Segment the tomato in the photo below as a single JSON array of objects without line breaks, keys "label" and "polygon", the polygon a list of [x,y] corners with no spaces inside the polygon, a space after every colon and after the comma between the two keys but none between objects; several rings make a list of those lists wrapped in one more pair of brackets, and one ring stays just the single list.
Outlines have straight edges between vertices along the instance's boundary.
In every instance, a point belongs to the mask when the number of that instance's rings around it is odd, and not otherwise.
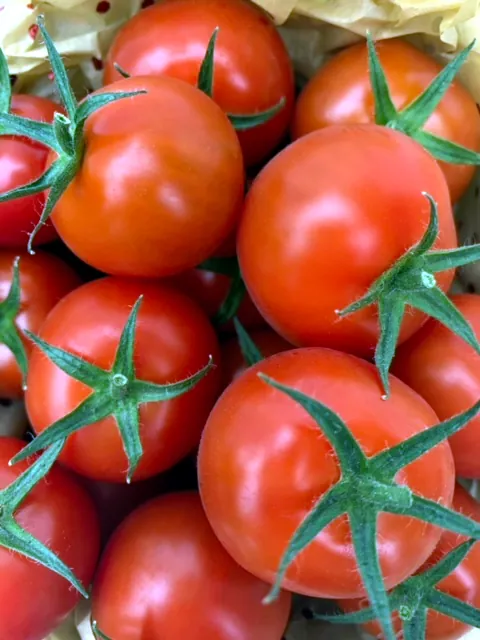
[{"label": "tomato", "polygon": [[[1,136],[0,141],[0,194],[31,182],[40,177],[45,168],[48,155],[48,149],[40,144],[32,142],[22,137],[8,136]],[[0,204],[0,248],[26,248],[28,236],[38,222],[45,199],[45,192]],[[51,122],[55,112],[64,112],[61,106],[43,97],[29,95],[17,94],[12,97],[11,111],[15,114],[35,120],[46,122]],[[51,224],[46,224],[36,237],[36,244],[46,243],[56,238],[55,230]]]},{"label": "tomato", "polygon": [[[476,544],[461,563],[454,569],[452,573],[438,584],[438,589],[475,607],[480,607],[480,545]],[[470,627],[459,621],[429,609],[427,621],[426,640],[456,640],[463,637]],[[421,573],[437,564],[440,560],[466,539],[449,531],[444,531],[437,547],[430,557],[417,573]],[[456,510],[473,519],[480,521],[480,506],[461,486],[456,484],[452,507]],[[364,606],[368,606],[368,602],[355,600],[340,601],[341,608],[348,613]],[[365,625],[365,629],[376,638],[382,638],[378,623],[372,622]],[[396,630],[400,631],[401,625],[397,615],[393,618]]]},{"label": "tomato", "polygon": [[[439,421],[423,399],[397,379],[391,377],[392,391],[388,401],[382,401],[379,382],[373,365],[349,355],[325,349],[312,348],[289,351],[272,356],[247,370],[224,391],[209,417],[201,440],[198,463],[200,492],[207,516],[219,540],[239,564],[262,580],[273,583],[282,557],[295,531],[315,504],[340,477],[339,465],[331,446],[314,421],[301,406],[260,379],[261,372],[326,404],[344,420],[366,454],[370,456],[395,445]],[[297,593],[323,598],[361,597],[365,593],[353,550],[348,518],[342,515],[320,532],[309,546],[299,554],[289,568],[281,586]],[[410,517],[381,513],[378,517],[377,549],[386,585],[390,588],[411,575],[431,554],[440,536],[440,529]],[[454,467],[448,443],[443,443],[398,473],[397,481],[422,496],[450,506],[454,487]]]},{"label": "tomato", "polygon": [[[370,79],[366,44],[362,42],[345,49],[328,61],[309,82],[298,99],[292,126],[292,136],[297,138],[318,129],[335,124],[375,122],[374,105]],[[380,62],[385,72],[394,105],[399,111],[415,100],[431,83],[443,67],[435,60],[405,41],[397,38],[378,42],[376,48]],[[480,148],[480,118],[475,101],[465,88],[458,82],[453,82],[438,106],[425,124],[425,130],[440,137],[478,152]],[[458,200],[472,180],[476,167],[469,165],[457,165],[440,162],[447,181],[453,202]]]},{"label": "tomato", "polygon": [[[173,277],[170,282],[177,288],[193,299],[211,319],[215,318],[228,294],[232,283],[232,279],[220,273],[199,268],[191,270]],[[237,314],[243,325],[248,328],[265,326],[265,322],[252,302],[249,296],[245,293]],[[232,322],[228,322],[220,328],[231,332],[233,328]]]},{"label": "tomato", "polygon": [[85,487],[95,503],[99,515],[102,538],[102,543],[106,543],[111,535],[124,519],[134,510],[149,500],[165,493],[173,491],[192,489],[196,487],[196,465],[194,456],[188,456],[177,465],[165,472],[142,481],[129,484],[124,484],[92,480],[83,476],[76,476],[80,483]]},{"label": "tomato", "polygon": [[[15,326],[21,331],[28,330],[34,332],[39,330],[47,315],[57,302],[73,289],[80,285],[80,280],[74,271],[59,258],[38,250],[33,256],[25,252],[19,254],[9,250],[0,250],[0,302],[6,299],[11,287],[13,271],[13,264],[16,257],[20,254],[20,293],[21,299],[20,310],[15,320]],[[2,333],[0,329],[0,398],[18,398],[23,396],[21,371],[11,351],[5,344],[1,343]],[[30,348],[30,342],[24,338],[24,344],[28,352]]]},{"label": "tomato", "polygon": [[117,640],[177,640],[184,637],[193,640],[280,640],[287,623],[290,609],[290,595],[284,592],[273,606],[264,606],[261,601],[268,591],[268,586],[239,567],[229,556],[215,537],[204,514],[198,493],[179,493],[159,498],[148,503],[129,516],[114,534],[102,559],[94,585],[93,602],[93,618],[102,632]]},{"label": "tomato", "polygon": [[[226,387],[244,371],[248,366],[242,353],[237,337],[231,337],[221,345],[222,355],[223,386]],[[291,349],[291,345],[277,334],[269,329],[262,329],[251,332],[249,336],[264,358],[274,354]]]},{"label": "tomato", "polygon": [[204,94],[185,83],[168,77],[124,79],[108,87],[109,92],[146,90],[147,94],[117,101],[95,112],[87,121],[85,131],[85,148],[81,167],[54,209],[52,220],[61,238],[79,258],[101,271],[117,275],[152,276],[156,277],[170,275],[192,268],[211,255],[235,228],[243,199],[244,174],[241,150],[233,128],[218,106]]},{"label": "tomato", "polygon": [[[425,190],[437,201],[440,229],[437,249],[456,247],[456,234],[446,182],[435,160],[414,141],[401,133],[374,125],[353,125],[327,128],[300,139],[285,149],[262,170],[249,191],[238,234],[238,256],[245,283],[254,303],[270,325],[289,342],[301,346],[325,346],[371,357],[379,335],[376,305],[372,305],[340,320],[336,312],[362,297],[374,282],[424,235],[429,219],[429,203],[422,194]],[[401,326],[400,341],[407,339],[424,323],[425,316],[409,309]],[[452,281],[452,272],[436,273],[438,286],[445,291]]]},{"label": "tomato", "polygon": [[[419,332],[398,349],[392,371],[407,384],[418,392],[433,408],[441,420],[445,420],[473,406],[480,396],[480,358],[475,350],[436,321],[430,320]],[[450,443],[454,457],[457,474],[464,477],[480,478],[480,461],[477,454],[477,449],[480,436],[480,417],[475,417],[469,425],[451,438]],[[474,329],[480,339],[480,296],[464,294],[452,296],[452,300]]]},{"label": "tomato", "polygon": [[156,75],[165,74],[196,85],[202,61],[215,28],[219,27],[214,62],[213,98],[227,112],[237,115],[251,115],[276,106],[283,97],[286,101],[285,107],[270,121],[249,131],[238,132],[247,165],[258,164],[268,156],[282,140],[289,126],[294,104],[294,81],[292,64],[285,46],[271,19],[261,9],[244,0],[166,0],[139,13],[125,25],[117,36],[108,55],[105,71],[105,84],[110,83],[120,77],[114,66],[116,62],[131,75]]},{"label": "tomato", "polygon": [[[42,328],[41,337],[47,342],[71,352],[104,369],[111,369],[120,336],[133,305],[140,295],[144,295],[138,318],[135,347],[136,378],[162,384],[181,380],[204,368],[211,354],[215,363],[219,363],[219,346],[213,329],[201,310],[183,294],[160,284],[117,278],[105,278],[87,284],[72,292],[53,309]],[[140,432],[144,453],[134,477],[139,480],[152,476],[172,466],[191,451],[198,443],[203,426],[217,395],[221,373],[218,366],[186,394],[162,402],[143,404],[140,408]],[[33,428],[38,433],[76,408],[91,392],[90,388],[67,375],[36,348],[32,353],[26,396],[26,407]],[[69,437],[60,457],[61,461],[79,473],[98,480],[125,482],[127,460],[115,419],[111,416],[78,431]]]},{"label": "tomato", "polygon": [[[55,465],[46,478],[39,482],[15,513],[15,518],[19,525],[56,553],[86,587],[90,584],[96,565],[99,549],[99,533],[97,517],[93,504],[86,493],[70,475],[59,467]],[[37,563],[2,547],[0,551],[0,637],[10,640],[42,640],[57,627],[78,602],[80,595],[65,579]],[[20,439],[1,437],[0,442],[0,488],[4,489],[13,482],[29,467],[33,459],[9,467],[9,460],[25,446]]]}]

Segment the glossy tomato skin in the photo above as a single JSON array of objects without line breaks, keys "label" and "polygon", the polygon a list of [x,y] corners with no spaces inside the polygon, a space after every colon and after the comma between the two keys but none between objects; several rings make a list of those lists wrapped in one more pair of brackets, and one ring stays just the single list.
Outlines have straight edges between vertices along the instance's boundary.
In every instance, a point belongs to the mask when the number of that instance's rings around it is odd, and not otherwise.
[{"label": "glossy tomato skin", "polygon": [[[202,269],[192,269],[169,280],[174,286],[197,302],[210,319],[214,319],[227,296],[233,280],[225,275]],[[248,293],[245,294],[237,314],[242,324],[247,328],[254,328],[264,326],[265,322],[249,297]],[[223,331],[233,332],[233,322],[229,322],[219,328]]]},{"label": "glossy tomato skin", "polygon": [[[99,531],[97,513],[88,495],[70,475],[56,465],[44,480],[37,485],[17,511],[15,517],[18,523],[56,553],[86,587],[90,584],[96,566],[99,550]],[[78,602],[81,596],[67,581],[45,568],[11,551],[0,547],[0,593],[2,612],[0,616],[0,637],[10,640],[44,640],[62,621]],[[14,438],[1,437],[0,442],[0,488],[3,489],[12,483],[33,461],[19,463],[13,466],[8,465],[9,460],[23,448],[25,443]]]},{"label": "glossy tomato skin", "polygon": [[[480,607],[480,545],[476,544],[462,563],[446,578],[438,584],[438,589],[475,607]],[[459,621],[429,609],[427,616],[426,640],[459,640],[472,628]],[[435,550],[419,572],[427,570],[467,539],[452,532],[444,531]],[[480,505],[457,483],[453,499],[452,508],[475,520],[480,521]],[[338,602],[344,611],[350,612],[369,605],[367,600],[343,600]],[[378,623],[373,622],[363,626],[374,638],[383,638]],[[401,625],[396,614],[393,618],[395,630],[400,631]]]},{"label": "glossy tomato skin", "polygon": [[[433,408],[441,420],[445,420],[472,407],[480,396],[480,357],[470,346],[438,322],[429,320],[420,331],[398,349],[393,365],[392,371],[407,384],[418,392]],[[458,476],[472,478],[480,478],[480,462],[478,454],[478,445],[480,441],[480,418],[476,417],[467,426],[451,438],[450,442]],[[480,296],[472,294],[452,295],[452,301],[472,326],[478,338],[480,338]]]},{"label": "glossy tomato skin", "polygon": [[[325,349],[312,348],[292,350],[272,356],[246,371],[226,389],[211,413],[204,430],[199,451],[199,487],[206,514],[216,534],[229,553],[243,567],[265,581],[273,582],[282,557],[294,532],[317,501],[340,477],[339,467],[331,447],[315,423],[298,404],[260,379],[257,373],[262,372],[279,382],[295,388],[326,404],[343,418],[366,453],[371,456],[437,423],[437,417],[423,399],[405,385],[392,377],[392,393],[387,403],[383,401],[377,373],[371,364],[346,354]],[[296,593],[325,598],[362,597],[364,590],[352,549],[348,518],[341,517],[328,526],[296,559],[287,572],[283,587]],[[386,584],[391,587],[404,580],[428,558],[438,542],[440,531],[421,521],[383,513],[379,515],[377,546]],[[454,487],[454,468],[449,444],[442,444],[398,474],[398,482],[409,486],[415,493],[450,506]]]},{"label": "glossy tomato skin", "polygon": [[[273,159],[259,174],[248,193],[238,235],[238,256],[245,283],[254,303],[270,325],[290,343],[300,346],[326,346],[371,358],[379,336],[376,304],[340,320],[336,313],[364,295],[377,278],[423,236],[429,220],[429,203],[422,194],[425,190],[437,200],[440,229],[437,249],[456,247],[456,235],[447,185],[435,160],[414,141],[401,133],[374,125],[335,126],[315,132],[296,141]],[[426,317],[415,311],[409,311],[403,320],[399,341],[404,341],[424,323]],[[452,280],[453,272],[443,272],[437,276],[438,285],[446,291]]]},{"label": "glossy tomato skin", "polygon": [[[226,388],[229,384],[243,373],[248,367],[239,345],[238,338],[234,336],[223,342],[221,346],[222,354],[223,387]],[[267,357],[286,350],[292,349],[292,345],[290,344],[277,334],[269,329],[262,329],[250,332],[250,337],[263,356]]]},{"label": "glossy tomato skin", "polygon": [[[44,172],[49,150],[44,146],[21,137],[11,136],[1,136],[0,141],[0,193],[22,186],[35,180]],[[45,200],[45,192],[35,195],[25,197],[0,204],[0,248],[26,248],[29,235],[33,230],[39,219]],[[15,114],[35,120],[46,122],[51,122],[55,112],[64,112],[61,106],[45,98],[31,95],[17,94],[12,97],[11,111]],[[51,241],[57,237],[55,230],[51,223],[47,223],[37,235],[35,243],[37,245]]]},{"label": "glossy tomato skin", "polygon": [[225,112],[236,114],[254,114],[275,106],[282,98],[286,100],[285,107],[271,121],[249,131],[238,132],[247,166],[258,164],[270,154],[282,140],[290,124],[294,102],[294,81],[292,64],[285,46],[271,19],[259,8],[244,0],[167,0],[142,11],[126,24],[117,36],[109,53],[105,71],[105,85],[120,78],[114,67],[115,61],[131,75],[170,75],[196,86],[201,64],[206,52],[208,43],[215,29],[219,27],[216,46],[213,97]]},{"label": "glossy tomato skin", "polygon": [[[33,256],[25,252],[20,253],[9,250],[0,250],[0,301],[5,300],[11,287],[13,264],[16,257],[20,255],[20,282],[21,308],[16,320],[16,326],[21,331],[27,330],[34,333],[38,332],[46,317],[57,302],[81,283],[79,277],[70,267],[57,257],[42,251],[37,251]],[[22,378],[19,367],[12,353],[4,344],[0,344],[0,397],[8,400],[23,397]],[[26,338],[23,343],[29,352],[30,342]]]},{"label": "glossy tomato skin", "polygon": [[82,166],[54,209],[52,220],[60,236],[73,252],[84,261],[101,271],[116,275],[158,277],[178,273],[195,266],[210,256],[236,226],[244,192],[244,172],[241,150],[234,129],[219,107],[201,92],[185,83],[166,77],[124,79],[107,88],[109,92],[147,90],[146,94],[118,101],[96,112],[87,122],[85,133],[85,149]]},{"label": "glossy tomato skin", "polygon": [[[142,480],[169,468],[195,448],[208,414],[216,399],[220,379],[218,342],[213,329],[201,309],[181,293],[157,283],[116,278],[105,278],[84,285],[62,300],[51,313],[41,331],[41,337],[48,342],[74,353],[103,368],[111,369],[120,336],[133,305],[140,295],[144,295],[138,318],[135,348],[136,376],[141,379],[162,384],[179,381],[195,373],[206,365],[211,354],[217,366],[194,388],[184,395],[165,402],[144,404],[140,408],[140,431],[144,453],[133,479]],[[71,435],[60,457],[61,461],[79,473],[94,479],[115,482],[125,482],[127,462],[119,432],[113,417],[108,417]],[[26,395],[27,411],[34,430],[38,433],[72,410],[91,393],[90,388],[70,378],[35,348],[32,355]]]},{"label": "glossy tomato skin", "polygon": [[118,640],[176,640],[189,637],[193,640],[280,640],[288,620],[291,601],[290,595],[283,592],[275,603],[267,607],[261,602],[270,587],[246,572],[231,559],[216,538],[205,516],[197,493],[178,493],[155,499],[135,511],[118,529],[111,540],[104,555],[95,581],[93,600],[93,616],[103,632]]},{"label": "glossy tomato skin", "polygon": [[[298,99],[292,126],[292,135],[294,139],[333,124],[370,123],[375,121],[374,104],[369,75],[367,48],[363,42],[345,49],[326,63],[309,82]],[[377,52],[387,78],[393,102],[397,109],[402,109],[415,100],[430,84],[442,68],[435,60],[412,45],[400,39],[390,39],[376,43]],[[475,101],[465,88],[458,82],[454,82],[426,124],[425,129],[431,133],[478,152],[480,148],[480,118]],[[458,200],[472,180],[475,170],[474,166],[449,164],[441,162],[441,166],[447,181],[453,202]]]}]

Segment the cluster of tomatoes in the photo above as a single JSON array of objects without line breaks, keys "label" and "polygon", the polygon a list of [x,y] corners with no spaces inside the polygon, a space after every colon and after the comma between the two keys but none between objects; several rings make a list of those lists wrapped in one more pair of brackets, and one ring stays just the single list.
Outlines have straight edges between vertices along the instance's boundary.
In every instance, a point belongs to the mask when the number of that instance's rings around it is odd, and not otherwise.
[{"label": "cluster of tomatoes", "polygon": [[164,0],[139,12],[116,36],[106,62],[104,87],[78,103],[43,19],[39,19],[62,104],[31,95],[12,94],[5,58],[0,63],[0,398],[24,399],[31,429],[25,440],[0,437],[0,639],[44,640],[72,610],[81,596],[92,596],[92,633],[113,640],[281,640],[290,618],[291,592],[329,600],[325,621],[361,623],[378,638],[454,640],[480,621],[480,506],[455,480],[480,477],[480,298],[473,294],[447,296],[456,268],[480,258],[480,246],[458,247],[452,206],[467,189],[480,158],[480,115],[474,100],[454,78],[470,47],[444,68],[405,41],[361,42],[333,56],[297,95],[292,64],[279,33],[267,15],[246,0]]}]

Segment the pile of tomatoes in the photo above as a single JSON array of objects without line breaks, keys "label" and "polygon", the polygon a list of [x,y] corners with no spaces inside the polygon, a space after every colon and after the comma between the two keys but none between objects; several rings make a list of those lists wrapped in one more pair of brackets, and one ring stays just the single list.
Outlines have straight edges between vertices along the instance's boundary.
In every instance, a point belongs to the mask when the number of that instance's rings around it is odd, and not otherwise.
[{"label": "pile of tomatoes", "polygon": [[105,63],[104,87],[78,102],[70,87],[67,72],[41,18],[38,37],[44,37],[62,104],[12,91],[5,59],[0,56],[0,397],[5,402],[24,400],[30,425],[24,439],[0,436],[0,640],[45,640],[85,596],[91,598],[93,635],[114,640],[282,640],[290,618],[293,593],[325,600],[323,619],[334,622],[360,623],[377,638],[455,640],[480,621],[480,507],[456,480],[480,478],[480,298],[474,294],[447,296],[457,268],[480,258],[480,246],[458,247],[453,208],[468,187],[480,158],[480,113],[472,97],[454,78],[470,48],[445,68],[403,40],[365,41],[337,53],[299,92],[288,52],[270,17],[247,0],[164,0],[142,10],[117,33]]}]

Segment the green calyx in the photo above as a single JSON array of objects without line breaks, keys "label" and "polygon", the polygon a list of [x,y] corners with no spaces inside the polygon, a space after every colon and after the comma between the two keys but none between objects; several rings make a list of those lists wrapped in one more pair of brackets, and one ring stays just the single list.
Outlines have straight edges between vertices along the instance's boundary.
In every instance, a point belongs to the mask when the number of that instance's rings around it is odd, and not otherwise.
[{"label": "green calyx", "polygon": [[341,479],[320,498],[295,532],[281,561],[274,585],[265,600],[268,604],[278,596],[286,572],[297,556],[319,535],[321,531],[340,516],[348,516],[358,568],[371,604],[372,615],[380,622],[386,640],[396,640],[396,635],[392,626],[390,602],[384,583],[377,550],[377,520],[381,512],[411,517],[474,539],[480,540],[480,524],[463,515],[414,493],[409,487],[397,484],[395,477],[397,473],[467,425],[480,411],[480,400],[466,412],[419,433],[395,446],[369,458],[363,452],[358,442],[342,419],[325,405],[293,388],[284,385],[259,372],[261,379],[299,404],[315,421],[334,449],[341,472]]},{"label": "green calyx", "polygon": [[202,270],[211,272],[226,276],[232,280],[227,294],[213,320],[215,326],[220,327],[234,318],[238,311],[246,293],[246,289],[241,275],[237,257],[211,258],[200,264],[197,268]]},{"label": "green calyx", "polygon": [[109,637],[100,630],[96,621],[92,621],[91,623],[92,631],[95,637],[99,640],[111,640]]},{"label": "green calyx", "polygon": [[416,140],[438,160],[454,164],[471,165],[480,165],[480,154],[469,149],[427,132],[423,128],[429,118],[433,113],[450,87],[457,74],[475,45],[475,40],[461,52],[447,65],[442,70],[421,95],[399,112],[393,103],[385,74],[376,52],[374,42],[370,34],[367,34],[368,55],[370,75],[375,107],[375,124],[386,126],[402,132]]},{"label": "green calyx", "polygon": [[433,251],[432,248],[438,237],[439,227],[437,205],[431,196],[424,193],[430,204],[430,220],[429,225],[422,239],[410,249],[387,271],[375,281],[367,293],[361,298],[345,308],[336,312],[341,318],[373,304],[377,304],[380,329],[380,335],[375,352],[375,360],[385,392],[384,399],[388,397],[390,390],[388,374],[395,352],[402,320],[407,307],[412,307],[439,321],[480,353],[480,345],[471,326],[449,299],[436,284],[435,273],[456,268],[480,260],[480,245],[465,246],[456,249]]},{"label": "green calyx", "polygon": [[253,366],[265,358],[236,316],[233,320],[236,333],[240,349],[243,357],[248,367]]},{"label": "green calyx", "polygon": [[[214,59],[216,43],[220,29],[217,27],[214,31],[208,43],[206,53],[201,65],[197,81],[197,86],[200,90],[211,98],[213,98],[214,86]],[[254,114],[242,115],[244,114],[232,114],[228,113],[227,115],[235,130],[242,131],[256,127],[265,123],[271,119],[283,109],[286,103],[285,98],[282,98],[278,103],[271,108]]]},{"label": "green calyx", "polygon": [[[404,640],[416,640],[425,638],[427,629],[427,611],[432,610],[458,620],[471,627],[480,628],[480,610],[436,588],[438,584],[454,571],[462,563],[477,540],[468,540],[455,548],[435,565],[421,573],[414,575],[403,583],[392,590],[388,595],[389,606],[391,614],[397,613],[402,626]],[[315,616],[315,618],[335,623],[352,624],[364,624],[375,620],[376,616],[371,606],[351,613],[323,616]]]},{"label": "green calyx", "polygon": [[76,175],[82,163],[84,148],[84,127],[89,117],[98,110],[116,101],[137,96],[145,91],[106,93],[89,96],[79,104],[73,93],[64,64],[45,27],[43,17],[39,16],[36,22],[44,39],[52,69],[62,102],[68,115],[57,113],[52,124],[38,122],[9,113],[11,91],[5,55],[0,53],[0,135],[8,135],[23,136],[46,145],[56,153],[57,158],[38,179],[33,182],[0,195],[0,203],[3,202],[49,190],[47,200],[39,222],[29,237],[28,250],[33,254],[32,245],[35,236],[48,219],[57,203]]},{"label": "green calyx", "polygon": [[64,441],[56,443],[48,449],[23,473],[9,486],[0,491],[0,546],[15,552],[35,562],[40,564],[64,578],[87,599],[88,593],[71,570],[52,551],[19,525],[15,519],[15,512],[34,488],[49,472],[61,451]]},{"label": "green calyx", "polygon": [[117,350],[112,370],[104,370],[68,352],[49,344],[38,337],[28,333],[31,339],[52,362],[71,377],[90,387],[93,391],[77,408],[57,421],[40,434],[12,459],[13,464],[55,443],[62,442],[72,434],[87,426],[110,416],[115,418],[121,435],[128,463],[128,470],[126,480],[129,484],[143,455],[143,448],[140,436],[139,411],[140,405],[153,402],[168,401],[189,391],[214,367],[211,358],[205,367],[190,377],[178,382],[162,385],[138,379],[135,374],[134,357],[135,333],[137,318],[142,298],[140,297],[133,307],[122,333]]},{"label": "green calyx", "polygon": [[20,311],[21,300],[19,267],[20,259],[18,256],[14,261],[12,271],[12,279],[10,289],[6,298],[0,304],[0,344],[4,344],[12,353],[21,371],[23,389],[26,390],[26,380],[28,365],[28,361],[26,351],[16,324],[16,318]]}]

